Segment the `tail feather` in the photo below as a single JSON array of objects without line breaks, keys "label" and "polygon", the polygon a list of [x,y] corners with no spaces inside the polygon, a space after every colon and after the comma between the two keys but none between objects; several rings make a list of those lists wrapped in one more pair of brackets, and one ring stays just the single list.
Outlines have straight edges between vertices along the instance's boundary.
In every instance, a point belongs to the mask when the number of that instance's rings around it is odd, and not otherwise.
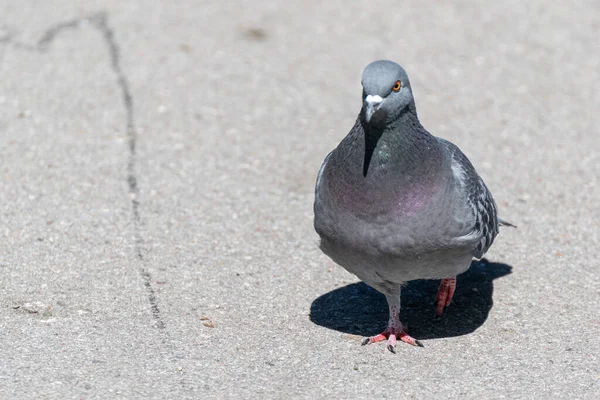
[{"label": "tail feather", "polygon": [[507,221],[503,220],[503,219],[498,217],[498,222],[500,226],[507,226],[515,228],[517,228],[517,226]]}]

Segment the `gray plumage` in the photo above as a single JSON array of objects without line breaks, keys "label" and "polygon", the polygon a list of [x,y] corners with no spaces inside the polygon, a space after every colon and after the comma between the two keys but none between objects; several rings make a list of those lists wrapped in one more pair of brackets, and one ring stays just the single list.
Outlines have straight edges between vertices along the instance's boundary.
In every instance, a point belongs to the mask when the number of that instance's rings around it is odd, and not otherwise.
[{"label": "gray plumage", "polygon": [[452,278],[468,269],[473,257],[481,258],[491,245],[498,232],[499,222],[496,205],[490,192],[465,155],[451,142],[431,135],[419,122],[408,76],[402,67],[391,61],[377,61],[367,66],[362,76],[363,106],[351,131],[325,159],[318,174],[315,193],[314,226],[321,238],[320,247],[333,260],[371,286],[385,294],[390,304],[390,329],[405,333],[398,321],[392,321],[399,308],[400,284],[415,279]]}]

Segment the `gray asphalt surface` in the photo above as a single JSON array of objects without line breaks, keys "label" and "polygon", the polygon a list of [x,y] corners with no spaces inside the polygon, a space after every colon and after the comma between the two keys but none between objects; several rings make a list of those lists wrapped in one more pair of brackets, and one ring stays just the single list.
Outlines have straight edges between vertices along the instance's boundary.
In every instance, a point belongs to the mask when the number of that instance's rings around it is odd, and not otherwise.
[{"label": "gray asphalt surface", "polygon": [[[173,0],[159,5],[140,1],[70,2],[2,1],[0,22],[0,399],[177,398],[595,398],[600,390],[600,316],[597,305],[600,293],[600,158],[600,6],[598,2],[412,2],[273,1],[191,2]],[[320,253],[312,226],[313,183],[322,159],[350,129],[360,107],[360,75],[367,62],[386,57],[402,64],[410,75],[421,121],[431,132],[455,142],[468,155],[493,192],[502,216],[520,227],[503,230],[484,260],[459,279],[455,301],[441,321],[433,321],[436,282],[413,282],[404,290],[401,318],[426,348],[399,345],[395,356],[382,345],[360,346],[360,337],[380,331],[387,322],[386,300]]]}]

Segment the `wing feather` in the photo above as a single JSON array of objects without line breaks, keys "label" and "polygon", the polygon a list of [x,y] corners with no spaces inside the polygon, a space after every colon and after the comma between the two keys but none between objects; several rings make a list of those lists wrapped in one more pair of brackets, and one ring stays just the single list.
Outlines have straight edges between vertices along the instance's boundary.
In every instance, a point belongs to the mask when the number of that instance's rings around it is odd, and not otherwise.
[{"label": "wing feather", "polygon": [[455,179],[459,184],[459,188],[466,205],[470,211],[471,217],[470,230],[463,238],[475,243],[474,248],[472,250],[474,257],[481,258],[489,249],[498,233],[499,220],[497,214],[497,206],[489,190],[468,159],[456,145],[442,138],[437,138],[446,148],[451,156],[452,168]]}]

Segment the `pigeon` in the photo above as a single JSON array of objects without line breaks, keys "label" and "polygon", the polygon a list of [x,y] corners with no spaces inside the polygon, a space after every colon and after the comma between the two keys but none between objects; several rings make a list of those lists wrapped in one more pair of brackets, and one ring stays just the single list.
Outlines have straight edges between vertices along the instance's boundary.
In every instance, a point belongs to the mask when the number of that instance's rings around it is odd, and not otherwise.
[{"label": "pigeon", "polygon": [[385,295],[389,308],[388,326],[381,334],[363,339],[363,345],[387,340],[387,349],[395,353],[397,340],[423,347],[421,342],[408,335],[400,320],[400,295],[402,284],[415,279],[442,279],[436,298],[436,314],[439,318],[451,302],[456,286],[456,276],[469,268],[473,258],[480,259],[492,245],[501,225],[515,226],[497,217],[497,207],[489,190],[468,159],[455,144],[429,133],[419,121],[411,87],[406,71],[396,62],[380,59],[368,65],[362,75],[362,107],[354,125],[348,134],[324,160],[317,176],[314,205],[314,229],[320,235],[320,249],[335,262],[367,284]]}]

